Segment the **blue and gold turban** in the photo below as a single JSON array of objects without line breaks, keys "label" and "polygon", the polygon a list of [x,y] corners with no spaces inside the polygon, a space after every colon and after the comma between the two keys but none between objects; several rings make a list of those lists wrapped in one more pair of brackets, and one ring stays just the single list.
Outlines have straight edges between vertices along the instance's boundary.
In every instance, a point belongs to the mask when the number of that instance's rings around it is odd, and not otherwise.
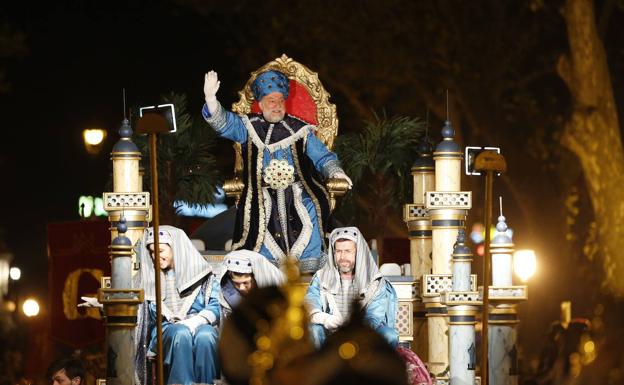
[{"label": "blue and gold turban", "polygon": [[289,94],[289,79],[281,72],[273,70],[269,70],[257,76],[251,86],[251,90],[256,101],[260,101],[265,96],[273,92],[279,92],[283,94],[285,99],[287,99]]}]

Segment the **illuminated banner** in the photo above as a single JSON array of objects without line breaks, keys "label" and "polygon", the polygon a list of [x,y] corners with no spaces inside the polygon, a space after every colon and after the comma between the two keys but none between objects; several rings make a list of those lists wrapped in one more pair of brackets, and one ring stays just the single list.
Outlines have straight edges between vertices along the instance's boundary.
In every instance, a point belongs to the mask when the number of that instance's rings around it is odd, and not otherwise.
[{"label": "illuminated banner", "polygon": [[103,206],[103,201],[102,197],[80,196],[79,201],[78,208],[80,217],[85,219],[90,218],[92,214],[96,216],[105,217],[108,215]]},{"label": "illuminated banner", "polygon": [[82,348],[95,343],[100,342],[104,339],[105,331],[99,310],[93,309],[78,308],[77,304],[82,302],[80,296],[96,296],[97,290],[100,286],[100,277],[105,276],[110,276],[109,247],[111,241],[108,221],[89,221],[67,222],[48,224],[47,232],[48,237],[49,277],[49,298],[51,330],[50,334],[53,339],[74,348]]}]

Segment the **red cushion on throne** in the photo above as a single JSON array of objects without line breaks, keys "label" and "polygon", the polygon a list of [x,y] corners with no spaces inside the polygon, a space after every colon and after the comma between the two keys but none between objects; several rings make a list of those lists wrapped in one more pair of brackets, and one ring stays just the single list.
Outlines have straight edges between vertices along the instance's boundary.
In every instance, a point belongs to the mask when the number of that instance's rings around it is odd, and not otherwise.
[{"label": "red cushion on throne", "polygon": [[[317,114],[317,106],[305,87],[295,80],[290,79],[289,84],[290,89],[288,98],[286,101],[286,112],[306,122],[314,125],[318,125]],[[260,109],[257,101],[254,101],[251,107],[251,111],[255,113],[260,113]]]}]

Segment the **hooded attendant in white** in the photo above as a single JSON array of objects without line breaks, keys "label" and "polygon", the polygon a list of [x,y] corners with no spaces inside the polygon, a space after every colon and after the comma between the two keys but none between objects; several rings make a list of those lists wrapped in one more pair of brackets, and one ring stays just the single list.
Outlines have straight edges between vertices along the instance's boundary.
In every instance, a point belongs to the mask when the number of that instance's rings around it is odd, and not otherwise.
[{"label": "hooded attendant in white", "polygon": [[225,257],[223,264],[223,269],[224,273],[220,281],[220,286],[219,301],[221,305],[221,317],[226,318],[244,297],[253,289],[271,286],[278,286],[283,284],[286,280],[285,274],[261,254],[253,251],[243,249],[230,252]]},{"label": "hooded attendant in white", "polygon": [[[166,384],[178,384],[213,383],[219,374],[217,358],[217,326],[220,320],[219,291],[219,283],[212,272],[210,265],[195,248],[185,233],[180,229],[170,226],[159,226],[162,307],[163,357]],[[137,258],[140,263],[140,269],[136,276],[135,286],[144,290],[146,302],[139,318],[137,340],[139,345],[145,343],[148,347],[147,356],[156,354],[156,331],[155,274],[153,257],[154,243],[153,228],[147,228],[137,248]],[[143,347],[139,346],[137,350],[137,364],[140,368],[145,356],[138,351]]]}]

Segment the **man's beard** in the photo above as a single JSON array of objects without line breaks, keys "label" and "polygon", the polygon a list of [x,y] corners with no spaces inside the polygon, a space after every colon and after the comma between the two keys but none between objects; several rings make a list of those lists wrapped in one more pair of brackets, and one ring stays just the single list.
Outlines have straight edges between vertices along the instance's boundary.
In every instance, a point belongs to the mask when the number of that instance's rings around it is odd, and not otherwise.
[{"label": "man's beard", "polygon": [[341,259],[338,263],[338,268],[341,274],[342,273],[349,273],[353,272],[354,268],[354,264],[350,263],[349,263],[345,265],[341,264],[342,260]]},{"label": "man's beard", "polygon": [[282,112],[262,111],[264,119],[270,123],[277,123],[281,121],[284,117],[286,113],[283,112]]}]

